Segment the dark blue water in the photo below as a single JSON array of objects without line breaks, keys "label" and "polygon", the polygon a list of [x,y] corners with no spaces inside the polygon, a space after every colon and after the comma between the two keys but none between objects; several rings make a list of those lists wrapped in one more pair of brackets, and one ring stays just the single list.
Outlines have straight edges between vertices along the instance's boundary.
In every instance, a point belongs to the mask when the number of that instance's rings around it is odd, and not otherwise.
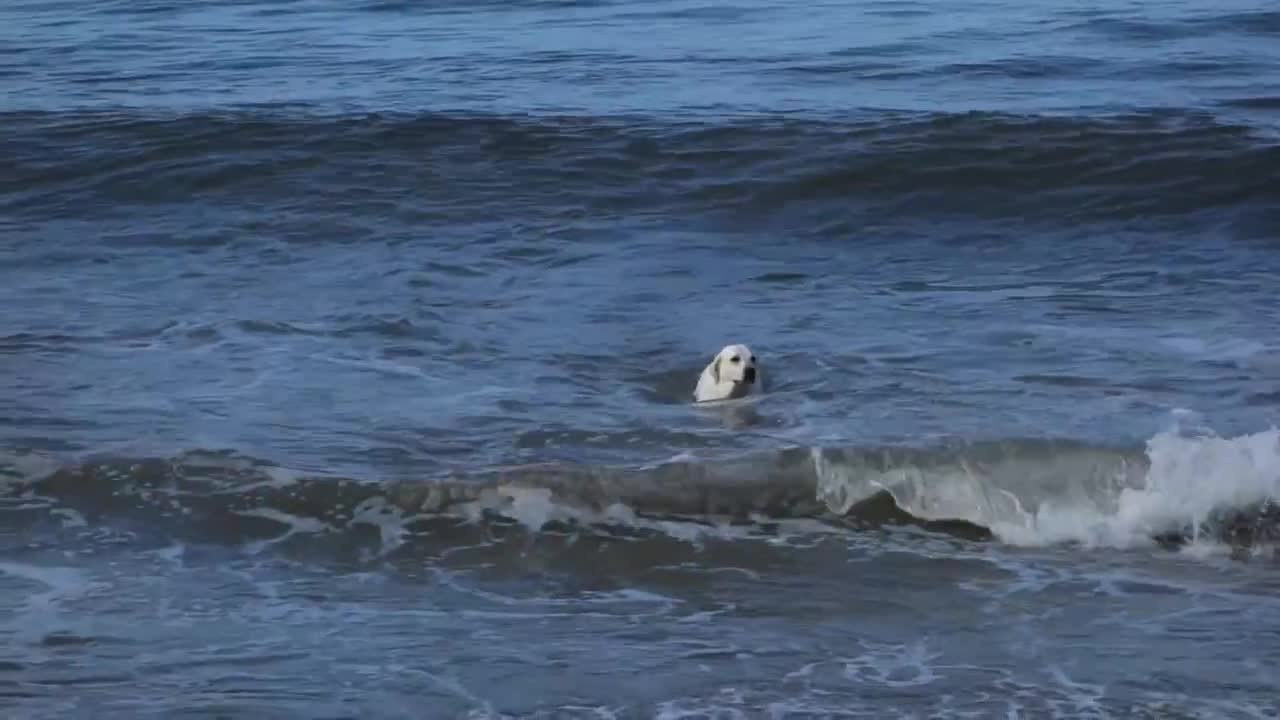
[{"label": "dark blue water", "polygon": [[[17,717],[398,718],[1275,717],[1280,695],[1280,522],[1280,12],[1261,1],[1073,4],[933,1],[823,4],[654,2],[363,3],[8,3],[0,7],[0,669],[0,710]],[[728,342],[750,343],[770,383],[765,395],[710,408],[690,404],[698,372]]]}]

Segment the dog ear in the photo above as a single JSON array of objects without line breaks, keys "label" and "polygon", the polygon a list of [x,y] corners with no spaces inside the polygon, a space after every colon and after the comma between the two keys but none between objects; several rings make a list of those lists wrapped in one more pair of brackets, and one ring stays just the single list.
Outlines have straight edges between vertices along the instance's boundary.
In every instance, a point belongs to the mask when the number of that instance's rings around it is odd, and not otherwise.
[{"label": "dog ear", "polygon": [[716,384],[720,383],[720,366],[722,359],[718,354],[712,364],[711,370],[713,378]]}]

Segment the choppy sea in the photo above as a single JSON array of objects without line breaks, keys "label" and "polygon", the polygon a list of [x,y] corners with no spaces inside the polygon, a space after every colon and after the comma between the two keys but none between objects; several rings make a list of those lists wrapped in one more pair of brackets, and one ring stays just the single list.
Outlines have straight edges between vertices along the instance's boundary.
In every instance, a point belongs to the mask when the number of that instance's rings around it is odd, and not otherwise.
[{"label": "choppy sea", "polygon": [[[0,8],[0,716],[18,718],[1275,718],[1280,710],[1280,10],[1263,0],[1125,2],[661,0],[350,2],[14,0]],[[711,407],[690,404],[697,374],[723,344],[749,343],[769,383],[767,394]]]}]

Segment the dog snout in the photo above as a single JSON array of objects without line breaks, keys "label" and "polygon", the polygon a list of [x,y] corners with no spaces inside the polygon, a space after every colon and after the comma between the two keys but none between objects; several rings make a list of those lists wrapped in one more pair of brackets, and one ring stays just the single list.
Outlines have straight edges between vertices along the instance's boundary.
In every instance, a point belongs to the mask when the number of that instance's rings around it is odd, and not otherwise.
[{"label": "dog snout", "polygon": [[744,378],[745,382],[750,383],[754,383],[756,380],[756,369],[753,367],[747,367],[744,372]]}]

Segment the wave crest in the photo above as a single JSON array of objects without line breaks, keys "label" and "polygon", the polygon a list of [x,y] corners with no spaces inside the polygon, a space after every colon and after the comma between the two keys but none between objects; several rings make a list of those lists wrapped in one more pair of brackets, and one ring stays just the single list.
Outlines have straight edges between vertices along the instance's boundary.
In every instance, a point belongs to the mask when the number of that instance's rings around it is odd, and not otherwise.
[{"label": "wave crest", "polygon": [[1207,537],[1242,543],[1278,538],[1274,504],[1280,496],[1280,435],[1274,430],[1233,438],[1189,437],[1177,432],[1160,433],[1148,441],[1144,450],[1124,450],[1053,442],[1011,443],[944,453],[887,453],[879,457],[845,451],[814,451],[819,495],[833,512],[848,513],[878,493],[888,493],[899,508],[914,517],[929,520],[961,520],[988,529],[1001,540],[1015,545],[1043,545],[1071,542],[1092,546],[1126,547],[1153,542],[1179,542]]},{"label": "wave crest", "polygon": [[[353,189],[380,207],[397,207],[407,188],[425,204],[419,210],[442,216],[524,202],[535,208],[560,208],[547,187],[588,206],[612,211],[650,205],[754,217],[789,210],[822,215],[865,205],[896,214],[907,209],[1024,216],[1029,213],[1088,220],[1176,215],[1228,206],[1275,203],[1278,147],[1251,127],[1229,124],[1202,113],[1155,111],[1108,117],[1025,116],[997,113],[866,112],[849,118],[784,119],[756,116],[713,122],[688,122],[628,117],[513,117],[473,114],[381,114],[328,116],[299,108],[248,108],[237,111],[163,115],[132,110],[56,113],[0,112],[7,131],[0,148],[14,160],[0,184],[0,206],[19,212],[41,212],[96,200],[144,204],[248,193],[258,202],[296,203],[311,195],[319,208],[348,202]],[[504,166],[506,179],[498,183],[486,168]],[[387,186],[380,178],[392,172],[404,182]]]},{"label": "wave crest", "polygon": [[686,533],[690,524],[758,523],[781,519],[820,519],[836,530],[908,522],[1025,547],[1069,543],[1093,547],[1128,547],[1153,543],[1180,544],[1205,539],[1241,546],[1280,541],[1280,432],[1273,430],[1232,438],[1169,432],[1152,437],[1144,447],[1114,448],[1062,441],[1014,440],[928,448],[831,448],[795,449],[725,460],[677,459],[644,468],[560,465],[523,466],[424,481],[382,483],[297,475],[258,461],[221,453],[198,452],[167,459],[90,461],[32,477],[26,473],[47,466],[27,460],[0,463],[15,495],[43,497],[88,519],[143,515],[141,525],[187,533],[203,526],[232,541],[247,541],[288,525],[288,534],[383,523],[379,518],[394,514],[398,527],[445,518],[466,522],[505,518],[533,529],[569,525]]}]

